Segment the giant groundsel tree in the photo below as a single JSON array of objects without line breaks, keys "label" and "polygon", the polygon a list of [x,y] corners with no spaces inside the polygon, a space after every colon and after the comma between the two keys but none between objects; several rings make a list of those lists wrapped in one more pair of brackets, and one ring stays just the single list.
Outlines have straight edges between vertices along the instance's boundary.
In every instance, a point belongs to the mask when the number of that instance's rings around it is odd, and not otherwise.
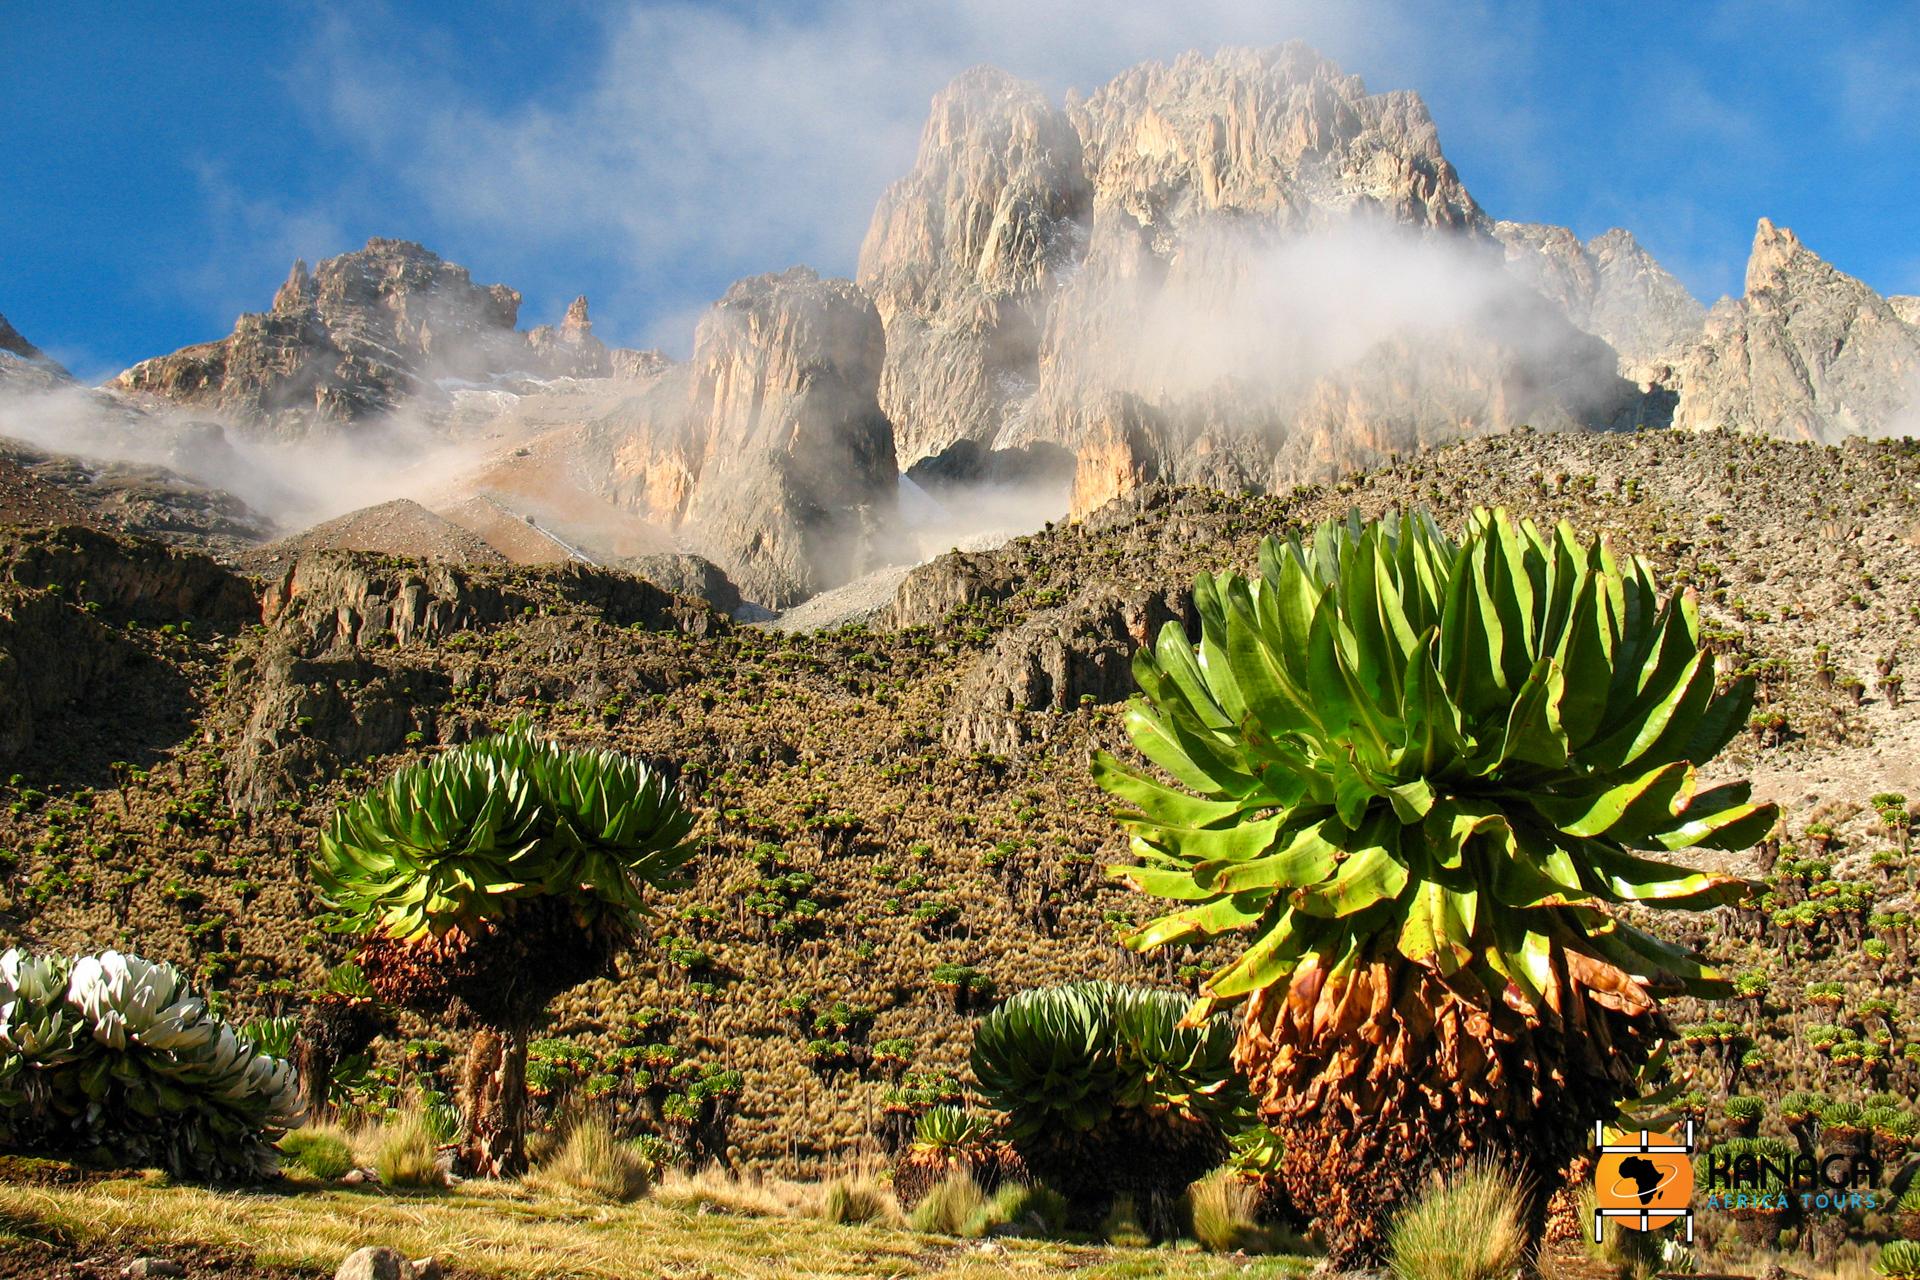
[{"label": "giant groundsel tree", "polygon": [[677,788],[639,760],[609,751],[562,748],[518,728],[402,768],[363,797],[339,809],[321,839],[313,870],[320,894],[347,930],[364,936],[355,956],[373,993],[390,1004],[436,1013],[461,1005],[479,1022],[464,1081],[468,1112],[464,1159],[473,1171],[498,1177],[524,1168],[525,1071],[529,1034],[554,996],[610,971],[615,953],[631,943],[649,909],[647,891],[674,884],[693,850],[686,840],[694,821]]},{"label": "giant groundsel tree", "polygon": [[1631,852],[1745,848],[1774,824],[1773,807],[1751,803],[1744,784],[1701,789],[1695,772],[1746,726],[1752,693],[1745,683],[1719,688],[1690,593],[1660,599],[1649,567],[1575,535],[1480,511],[1454,542],[1426,514],[1324,525],[1310,539],[1263,544],[1259,576],[1203,575],[1195,586],[1200,642],[1169,625],[1133,664],[1141,692],[1125,713],[1133,744],[1176,785],[1102,754],[1095,777],[1117,799],[1137,862],[1114,873],[1177,907],[1129,939],[1138,950],[1242,934],[1245,949],[1203,983],[1199,1015],[1244,999],[1236,1052],[1263,1116],[1286,1140],[1280,1178],[1296,1204],[1323,1224],[1340,1263],[1377,1258],[1387,1216],[1424,1175],[1473,1151],[1499,1153],[1531,1174],[1537,1230],[1547,1193],[1600,1119],[1639,1091],[1634,1075],[1670,1032],[1657,1000],[1669,993],[1722,994],[1720,977],[1687,952],[1629,924],[1619,904],[1692,911],[1741,894],[1744,883]]}]

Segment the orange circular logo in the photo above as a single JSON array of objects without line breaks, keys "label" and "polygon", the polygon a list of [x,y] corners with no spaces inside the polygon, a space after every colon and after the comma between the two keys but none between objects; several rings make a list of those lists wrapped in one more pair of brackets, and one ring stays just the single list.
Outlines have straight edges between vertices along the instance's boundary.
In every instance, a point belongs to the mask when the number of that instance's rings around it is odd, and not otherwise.
[{"label": "orange circular logo", "polygon": [[1631,1147],[1635,1150],[1604,1150],[1595,1161],[1595,1204],[1613,1224],[1634,1229],[1658,1229],[1676,1221],[1678,1213],[1688,1208],[1693,1188],[1693,1168],[1682,1138],[1674,1132],[1646,1134],[1608,1130],[1605,1144],[1610,1148]]}]

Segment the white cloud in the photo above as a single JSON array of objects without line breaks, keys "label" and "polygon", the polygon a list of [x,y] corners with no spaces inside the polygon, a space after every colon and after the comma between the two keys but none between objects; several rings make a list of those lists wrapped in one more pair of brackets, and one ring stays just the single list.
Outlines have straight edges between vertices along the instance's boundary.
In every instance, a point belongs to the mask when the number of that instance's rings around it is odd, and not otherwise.
[{"label": "white cloud", "polygon": [[359,146],[469,246],[500,245],[502,256],[524,254],[531,244],[602,250],[623,265],[613,278],[583,282],[606,337],[684,346],[689,333],[662,333],[669,319],[694,312],[734,278],[805,262],[827,273],[849,274],[877,196],[909,168],[930,97],[963,68],[986,61],[1035,80],[1053,94],[1095,87],[1133,63],[1229,44],[1270,44],[1302,37],[1353,71],[1390,66],[1399,82],[1368,83],[1375,88],[1414,87],[1425,70],[1486,79],[1485,107],[1472,114],[1514,132],[1513,155],[1530,150],[1536,130],[1497,101],[1497,68],[1513,64],[1532,28],[1478,4],[1399,0],[1356,8],[1303,1],[1196,0],[1176,7],[1150,0],[965,0],[943,5],[876,0],[832,0],[801,13],[768,6],[749,11],[681,3],[634,6],[605,19],[600,52],[557,92],[500,104],[406,52],[372,46],[358,28],[337,21],[324,29],[306,91],[329,131]]}]

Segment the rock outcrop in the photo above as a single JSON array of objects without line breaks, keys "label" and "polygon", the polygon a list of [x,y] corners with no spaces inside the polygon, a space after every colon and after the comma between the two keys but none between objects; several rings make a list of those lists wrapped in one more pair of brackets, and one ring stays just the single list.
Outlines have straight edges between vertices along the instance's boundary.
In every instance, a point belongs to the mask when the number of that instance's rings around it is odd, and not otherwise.
[{"label": "rock outcrop", "polygon": [[[915,170],[882,199],[862,253],[861,280],[877,297],[889,338],[883,396],[904,458],[927,457],[962,439],[994,451],[1050,443],[1080,454],[1073,508],[1081,514],[1147,478],[1267,491],[1329,476],[1430,444],[1527,423],[1547,429],[1633,425],[1637,392],[1618,377],[1616,353],[1505,272],[1491,225],[1442,153],[1433,121],[1414,93],[1375,93],[1300,43],[1138,66],[1061,112],[1001,73],[970,71],[936,99]],[[1384,293],[1378,282],[1406,273],[1435,276],[1425,295]]]},{"label": "rock outcrop", "polygon": [[547,325],[524,334],[516,329],[522,295],[507,286],[476,284],[467,270],[412,242],[373,237],[363,249],[324,260],[312,270],[298,260],[266,312],[242,315],[230,336],[139,363],[113,380],[113,388],[210,410],[285,438],[350,426],[409,405],[432,411],[449,402],[445,382],[482,382],[511,373],[600,378],[647,368],[658,353],[610,352],[592,333],[585,298],[576,299],[559,329]]},{"label": "rock outcrop", "polygon": [[1089,588],[1082,596],[1057,609],[1040,611],[1001,637],[960,681],[942,733],[951,748],[1011,754],[1025,743],[1045,736],[1050,716],[1082,707],[1122,701],[1137,689],[1130,670],[1133,654],[1172,620],[1190,628],[1195,617],[1191,593],[1184,590],[1120,590],[1110,584]]},{"label": "rock outcrop", "polygon": [[[353,552],[321,552],[300,557],[264,595],[259,616],[299,657],[314,658],[353,649],[377,649],[440,641],[456,632],[503,624],[537,607],[538,602],[514,577],[437,562],[418,562]],[[577,565],[556,566],[531,579],[569,603],[589,605],[611,624],[702,635],[724,624],[705,606],[622,572]]]},{"label": "rock outcrop", "polygon": [[1561,307],[1576,326],[1607,341],[1621,356],[1623,369],[1636,369],[1677,345],[1700,335],[1707,310],[1625,230],[1616,228],[1582,243],[1570,230],[1558,226],[1501,221],[1494,224],[1494,234],[1504,244],[1509,269]]},{"label": "rock outcrop", "polygon": [[266,544],[242,558],[249,571],[276,577],[304,555],[330,550],[351,551],[466,564],[505,565],[508,558],[479,535],[409,499],[396,499],[344,514],[314,526],[293,537]]},{"label": "rock outcrop", "polygon": [[1791,231],[1762,218],[1758,224],[1741,299],[1723,299],[1709,314],[1704,335],[1676,359],[1670,377],[1678,396],[1673,425],[1697,429],[1721,427],[1831,443],[1850,437],[1912,432],[1920,423],[1915,413],[1920,382],[1920,332],[1904,319],[1900,310],[1866,284],[1835,269],[1806,247]]},{"label": "rock outcrop", "polygon": [[412,395],[431,395],[437,378],[481,379],[508,363],[525,342],[515,330],[521,295],[504,285],[478,286],[466,270],[411,242],[374,237],[360,250],[322,261],[314,272],[298,260],[266,312],[241,316],[231,336],[140,363],[117,377],[114,387],[211,409],[293,436],[314,426],[347,424],[391,411]]},{"label": "rock outcrop", "polygon": [[844,583],[887,560],[896,515],[898,472],[890,426],[876,401],[885,344],[880,319],[872,303],[848,280],[824,280],[805,267],[737,282],[699,324],[692,361],[662,380],[629,410],[600,425],[599,442],[609,456],[606,481],[611,497],[676,531],[689,548],[719,565],[747,599],[774,609]]},{"label": "rock outcrop", "polygon": [[251,591],[242,580],[206,559],[84,528],[45,529],[0,534],[0,763],[10,763],[31,750],[46,761],[88,755],[101,744],[111,744],[114,759],[131,759],[157,726],[174,733],[189,700],[177,680],[151,655],[149,637],[184,620],[234,631],[257,616]]},{"label": "rock outcrop", "polygon": [[529,369],[543,377],[610,378],[643,382],[658,376],[672,362],[659,351],[609,348],[594,334],[586,296],[578,296],[570,304],[560,326],[539,325],[525,334]]}]

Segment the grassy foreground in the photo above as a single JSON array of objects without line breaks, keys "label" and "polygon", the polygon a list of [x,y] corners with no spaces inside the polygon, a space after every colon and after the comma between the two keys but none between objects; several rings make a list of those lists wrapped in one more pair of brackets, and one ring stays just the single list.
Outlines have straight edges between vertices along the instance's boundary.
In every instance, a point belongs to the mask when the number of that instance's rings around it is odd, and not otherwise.
[{"label": "grassy foreground", "polygon": [[79,1185],[0,1184],[0,1247],[52,1249],[63,1256],[117,1249],[209,1248],[249,1258],[261,1266],[332,1273],[347,1252],[380,1243],[415,1258],[432,1256],[454,1275],[534,1277],[630,1277],[961,1276],[1208,1277],[1304,1275],[1312,1263],[1303,1259],[1216,1256],[1185,1250],[1122,1248],[1015,1239],[957,1240],[881,1226],[840,1226],[810,1219],[725,1212],[696,1194],[674,1203],[653,1199],[626,1205],[589,1204],[534,1194],[516,1186],[463,1185],[450,1191],[409,1193],[300,1186],[266,1192],[218,1192],[145,1178],[119,1178]]}]

